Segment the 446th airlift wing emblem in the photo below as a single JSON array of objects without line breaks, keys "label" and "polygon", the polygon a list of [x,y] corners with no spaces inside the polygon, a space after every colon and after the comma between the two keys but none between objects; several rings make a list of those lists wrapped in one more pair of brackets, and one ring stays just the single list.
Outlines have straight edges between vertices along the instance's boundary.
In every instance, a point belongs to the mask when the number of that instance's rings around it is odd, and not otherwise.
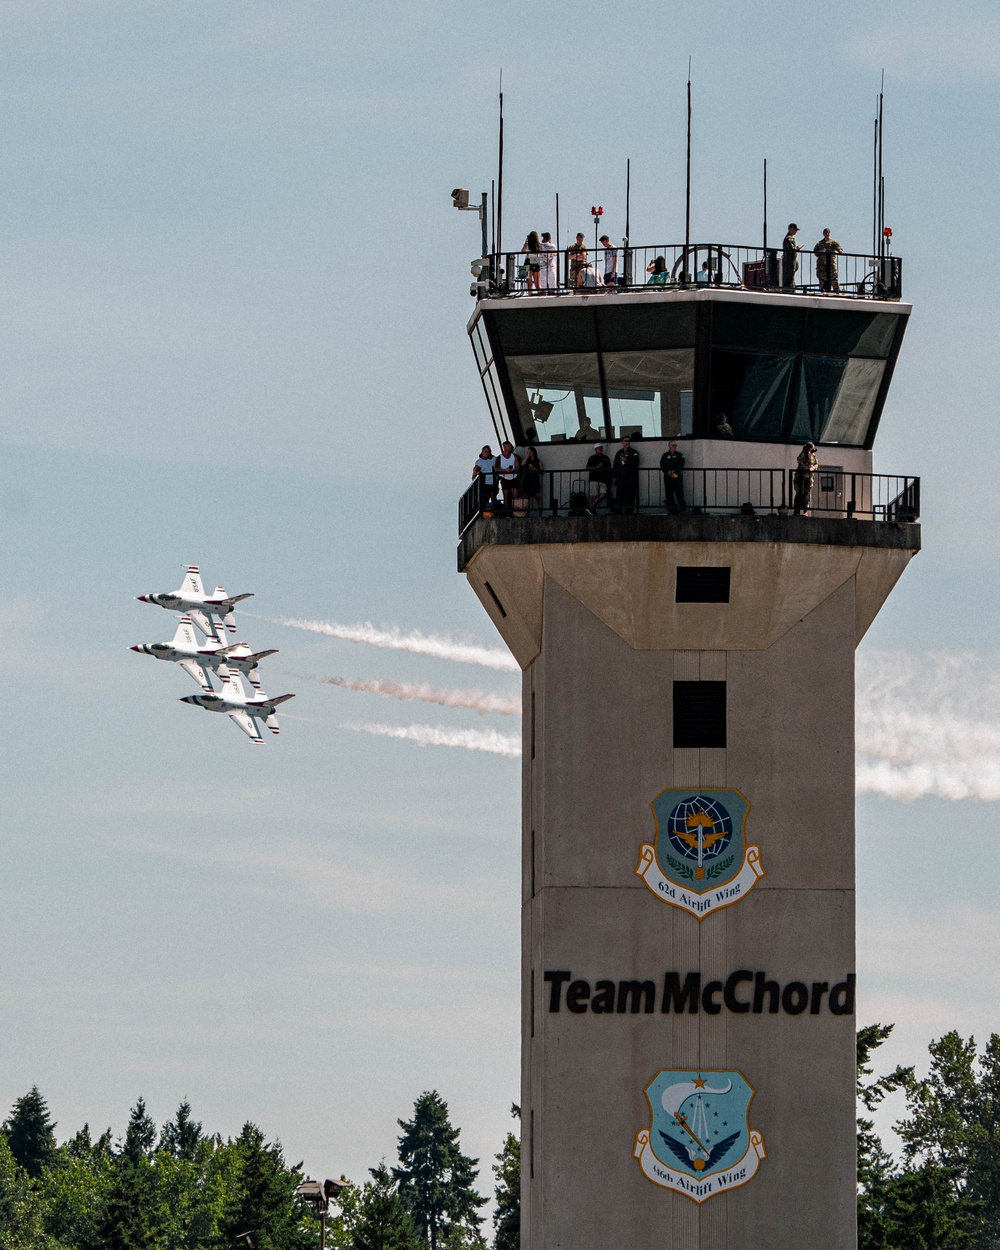
[{"label": "446th airlift wing emblem", "polygon": [[644,1090],[651,1109],[651,1126],[637,1133],[633,1153],[647,1179],[700,1203],[719,1194],[743,1185],[753,1178],[766,1154],[762,1134],[748,1125],[748,1110],[755,1092],[739,1071],[699,1071],[661,1070]]},{"label": "446th airlift wing emblem", "polygon": [[668,904],[684,909],[700,920],[712,912],[744,898],[765,873],[758,846],[746,844],[745,827],[751,803],[736,789],[708,789],[695,792],[675,788],[662,791],[650,804],[656,824],[655,842],[642,845],[636,872],[655,895]]}]

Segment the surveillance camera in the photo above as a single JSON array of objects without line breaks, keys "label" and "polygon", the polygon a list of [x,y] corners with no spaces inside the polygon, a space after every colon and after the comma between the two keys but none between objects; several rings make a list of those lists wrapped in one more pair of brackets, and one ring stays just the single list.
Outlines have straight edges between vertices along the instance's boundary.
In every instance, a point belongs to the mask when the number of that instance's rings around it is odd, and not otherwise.
[{"label": "surveillance camera", "polygon": [[452,191],[451,195],[454,207],[461,209],[467,208],[469,204],[469,190],[461,188],[457,188]]},{"label": "surveillance camera", "polygon": [[482,258],[477,258],[472,261],[470,266],[471,272],[474,277],[479,278],[482,274],[489,266],[489,259],[484,257]]}]

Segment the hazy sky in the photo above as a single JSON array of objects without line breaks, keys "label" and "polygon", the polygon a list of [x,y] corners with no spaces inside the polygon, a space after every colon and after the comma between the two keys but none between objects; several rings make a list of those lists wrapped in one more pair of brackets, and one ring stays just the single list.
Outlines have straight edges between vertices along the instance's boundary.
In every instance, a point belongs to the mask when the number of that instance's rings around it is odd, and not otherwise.
[{"label": "hazy sky", "polygon": [[[340,4],[299,0],[3,0],[0,4],[0,346],[1,661],[7,697],[2,736],[4,834],[0,846],[0,1105],[38,1083],[65,1133],[87,1120],[119,1130],[140,1093],[162,1123],[185,1095],[208,1125],[233,1133],[249,1115],[315,1173],[357,1176],[395,1146],[396,1120],[431,1086],[448,1099],[468,1150],[490,1162],[518,1093],[519,763],[498,755],[367,736],[337,726],[360,721],[517,733],[517,718],[397,701],[305,681],[291,673],[416,682],[517,695],[517,674],[350,644],[244,617],[239,636],[282,651],[267,663],[267,692],[299,691],[280,736],[258,751],[229,723],[177,702],[196,688],[184,674],[126,648],[171,637],[174,618],[132,596],[176,586],[189,560],[232,591],[255,591],[254,614],[394,624],[495,646],[488,622],[454,564],[456,502],[489,426],[464,330],[477,219],[451,210],[451,187],[486,188],[494,171],[497,73],[503,64],[507,123],[507,242],[554,225],[554,193],[561,195],[563,233],[589,227],[589,205],[602,202],[610,235],[623,232],[625,158],[633,159],[632,239],[649,244],[682,237],[684,80],[690,53],[695,75],[694,233],[707,241],[758,241],[761,159],[768,158],[772,235],[794,218],[810,244],[828,224],[849,252],[869,240],[871,124],[881,68],[885,67],[888,212],[914,312],[875,452],[880,471],[923,475],[924,547],[861,649],[877,705],[893,672],[902,764],[932,748],[926,715],[947,704],[952,724],[924,788],[947,793],[953,764],[966,780],[950,793],[992,793],[981,770],[997,767],[995,397],[997,135],[1000,20],[987,4],[712,2],[695,6],[417,2]],[[899,1022],[892,1057],[919,1062],[927,1041],[952,1026],[983,1036],[1000,1025],[996,967],[975,956],[1000,941],[995,800],[859,798],[859,923],[862,1018]]]}]

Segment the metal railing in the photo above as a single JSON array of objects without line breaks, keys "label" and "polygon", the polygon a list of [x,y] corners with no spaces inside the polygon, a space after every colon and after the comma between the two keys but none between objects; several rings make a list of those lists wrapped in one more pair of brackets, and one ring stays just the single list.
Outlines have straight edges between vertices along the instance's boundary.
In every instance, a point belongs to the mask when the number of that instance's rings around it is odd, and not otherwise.
[{"label": "metal railing", "polygon": [[[503,489],[478,477],[459,500],[459,532],[460,536],[477,520],[495,517],[578,517],[610,514],[761,515],[807,514],[883,522],[915,522],[920,516],[920,479],[916,477],[822,470],[803,475],[799,470],[734,468],[685,468],[681,475],[682,489],[667,496],[667,480],[661,469],[641,468],[630,474],[612,474],[611,481],[591,481],[587,469],[544,471],[526,486],[522,473],[504,497]],[[535,486],[540,488],[530,497],[523,492]]]},{"label": "metal railing", "polygon": [[478,297],[577,294],[614,291],[715,288],[769,290],[774,292],[842,295],[857,298],[899,300],[902,296],[902,258],[841,252],[819,255],[806,247],[795,255],[795,268],[785,260],[782,249],[716,244],[668,245],[555,250],[538,253],[510,252],[489,255],[472,289]]}]

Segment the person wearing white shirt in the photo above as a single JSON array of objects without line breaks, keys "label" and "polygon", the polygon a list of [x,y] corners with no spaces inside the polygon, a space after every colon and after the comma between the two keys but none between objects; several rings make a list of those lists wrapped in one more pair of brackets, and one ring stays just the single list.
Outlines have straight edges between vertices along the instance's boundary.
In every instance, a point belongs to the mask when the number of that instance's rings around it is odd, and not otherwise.
[{"label": "person wearing white shirt", "polygon": [[604,235],[599,240],[604,249],[604,286],[616,286],[617,278],[618,250],[611,246],[610,236]]},{"label": "person wearing white shirt", "polygon": [[541,235],[541,267],[539,275],[539,289],[552,291],[556,290],[558,285],[557,272],[557,250],[551,239],[551,235],[548,231]]},{"label": "person wearing white shirt", "polygon": [[496,464],[489,444],[482,447],[480,456],[475,463],[472,476],[474,482],[478,478],[480,482],[480,510],[490,509],[495,501],[497,489],[496,474]]}]

